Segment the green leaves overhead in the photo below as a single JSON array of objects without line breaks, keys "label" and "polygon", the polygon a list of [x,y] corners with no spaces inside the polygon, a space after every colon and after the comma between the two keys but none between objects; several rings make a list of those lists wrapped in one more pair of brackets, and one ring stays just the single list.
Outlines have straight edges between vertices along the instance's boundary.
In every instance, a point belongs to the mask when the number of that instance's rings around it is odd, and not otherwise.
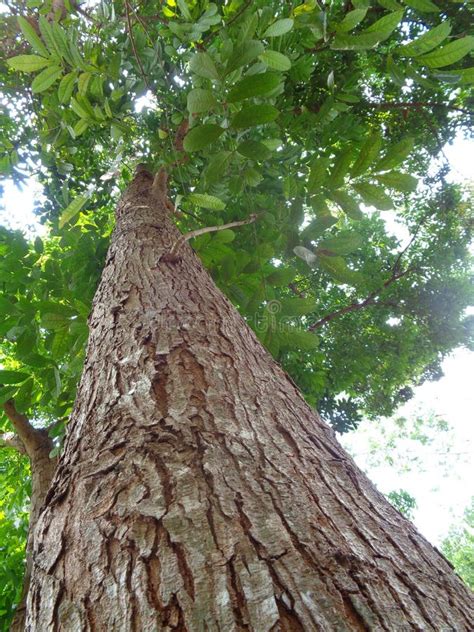
[{"label": "green leaves overhead", "polygon": [[256,59],[260,55],[264,52],[264,46],[259,40],[249,40],[241,44],[238,44],[234,49],[232,54],[226,65],[226,72],[229,73],[248,64]]},{"label": "green leaves overhead", "polygon": [[354,271],[349,268],[344,258],[337,256],[331,256],[319,255],[317,259],[321,268],[330,275],[333,279],[339,283],[350,285],[357,285],[363,278],[360,273]]},{"label": "green leaves overhead", "polygon": [[382,147],[382,138],[380,132],[376,131],[370,134],[361,148],[357,159],[351,169],[351,176],[354,177],[358,176],[364,173],[368,168],[377,158]]},{"label": "green leaves overhead", "polygon": [[379,182],[387,187],[392,188],[407,193],[415,191],[417,187],[418,179],[408,174],[392,171],[393,172],[388,172],[382,175],[376,177]]},{"label": "green leaves overhead", "polygon": [[220,76],[216,66],[214,62],[208,53],[204,52],[200,52],[195,54],[194,54],[189,63],[189,67],[192,72],[200,76],[213,80],[220,81]]},{"label": "green leaves overhead", "polygon": [[375,168],[376,171],[382,171],[391,169],[402,163],[408,156],[413,149],[415,141],[413,137],[406,137],[388,148],[384,156],[376,163]]},{"label": "green leaves overhead", "polygon": [[193,128],[188,132],[184,139],[183,146],[186,152],[194,152],[203,149],[214,142],[223,134],[224,130],[222,127],[214,124],[203,124],[205,125],[200,125]]},{"label": "green leaves overhead", "polygon": [[389,210],[393,208],[393,203],[389,196],[385,192],[383,188],[368,182],[359,182],[354,184],[353,183],[353,188],[357,191],[362,198],[365,204],[376,207],[381,210]]},{"label": "green leaves overhead", "polygon": [[258,161],[266,160],[271,156],[271,152],[265,144],[252,140],[246,140],[237,147],[237,151],[242,155],[248,158]]},{"label": "green leaves overhead", "polygon": [[290,70],[292,64],[289,58],[285,55],[277,51],[271,50],[267,50],[259,56],[262,61],[270,68],[277,71],[284,72]]},{"label": "green leaves overhead", "polygon": [[274,106],[267,104],[257,104],[245,106],[236,114],[232,120],[232,125],[234,128],[241,129],[266,124],[274,121],[279,116],[279,111]]},{"label": "green leaves overhead", "polygon": [[287,33],[292,30],[294,23],[294,19],[285,18],[278,20],[268,27],[264,33],[263,37],[278,37],[283,35]]},{"label": "green leaves overhead", "polygon": [[76,197],[66,208],[62,213],[59,220],[59,228],[63,228],[65,225],[67,223],[77,215],[83,207],[87,201],[87,196],[82,195]]},{"label": "green leaves overhead", "polygon": [[274,90],[280,83],[281,79],[277,74],[270,72],[265,72],[245,77],[236,84],[229,92],[226,100],[230,103],[237,102],[249,98],[265,95]]},{"label": "green leaves overhead", "polygon": [[399,25],[404,15],[404,10],[392,12],[384,16],[375,22],[369,27],[357,35],[347,35],[344,33],[338,33],[331,44],[331,48],[337,50],[363,50],[372,48],[376,46],[381,42],[387,39]]},{"label": "green leaves overhead", "polygon": [[192,114],[206,112],[216,107],[218,103],[216,98],[210,90],[195,88],[188,93],[187,100],[187,109]]},{"label": "green leaves overhead", "polygon": [[365,17],[367,13],[367,8],[363,8],[350,11],[345,15],[343,20],[336,26],[336,31],[340,33],[344,33],[348,32],[357,26]]},{"label": "green leaves overhead", "polygon": [[18,384],[24,382],[29,376],[29,375],[20,371],[6,370],[0,370],[0,385],[13,384]]},{"label": "green leaves overhead", "polygon": [[451,31],[451,26],[448,20],[446,21],[423,34],[414,41],[400,47],[399,52],[402,54],[415,57],[428,52],[435,48],[447,38]]},{"label": "green leaves overhead", "polygon": [[424,55],[418,58],[419,63],[423,63],[431,68],[438,68],[448,66],[462,59],[474,49],[474,36],[466,36],[450,43],[438,49]]},{"label": "green leaves overhead", "polygon": [[347,255],[361,246],[363,241],[362,237],[357,233],[350,231],[341,231],[334,237],[329,237],[320,241],[317,247],[317,252],[321,252],[324,254]]},{"label": "green leaves overhead", "polygon": [[220,199],[214,196],[206,194],[197,193],[193,193],[188,196],[188,200],[192,203],[199,207],[219,211],[225,209],[225,203]]},{"label": "green leaves overhead", "polygon": [[18,56],[10,58],[7,61],[8,65],[15,70],[26,72],[34,72],[41,69],[51,65],[53,62],[49,59],[44,58],[37,55],[18,55]]},{"label": "green leaves overhead", "polygon": [[430,0],[403,0],[405,5],[418,11],[425,12],[433,12],[437,13],[440,12],[440,8]]},{"label": "green leaves overhead", "polygon": [[25,17],[19,16],[17,20],[23,34],[34,50],[40,55],[44,57],[48,57],[48,51],[46,47],[37,33],[35,29],[32,25]]},{"label": "green leaves overhead", "polygon": [[62,73],[62,68],[58,66],[51,66],[45,69],[40,73],[36,76],[31,85],[32,91],[37,94],[46,90],[55,83]]}]

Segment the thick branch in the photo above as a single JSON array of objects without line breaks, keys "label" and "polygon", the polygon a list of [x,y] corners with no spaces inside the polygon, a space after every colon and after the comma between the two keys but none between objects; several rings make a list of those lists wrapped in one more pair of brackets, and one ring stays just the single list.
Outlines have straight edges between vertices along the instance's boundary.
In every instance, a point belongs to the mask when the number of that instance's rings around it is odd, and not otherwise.
[{"label": "thick branch", "polygon": [[27,453],[30,457],[36,446],[38,439],[38,432],[31,424],[26,416],[16,410],[13,400],[10,400],[4,403],[3,408],[6,415],[13,426],[16,433],[22,442]]},{"label": "thick branch", "polygon": [[16,450],[22,454],[27,454],[25,447],[23,443],[16,433],[12,432],[8,432],[0,435],[0,447],[7,447],[12,448]]}]

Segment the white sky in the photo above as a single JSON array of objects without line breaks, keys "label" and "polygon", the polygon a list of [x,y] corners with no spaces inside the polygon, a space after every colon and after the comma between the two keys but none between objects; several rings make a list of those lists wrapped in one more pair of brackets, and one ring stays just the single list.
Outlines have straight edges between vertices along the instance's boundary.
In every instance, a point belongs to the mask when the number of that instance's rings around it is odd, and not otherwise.
[{"label": "white sky", "polygon": [[[440,468],[443,436],[427,449],[420,450],[420,454],[425,463],[425,473],[416,470],[406,474],[401,473],[397,467],[369,467],[366,456],[370,439],[377,435],[377,430],[365,421],[360,429],[344,437],[343,443],[354,453],[359,464],[383,492],[404,489],[416,498],[418,505],[415,522],[420,531],[436,545],[446,535],[450,525],[459,519],[474,493],[474,473],[472,467],[474,460],[474,353],[459,348],[442,364],[445,375],[439,382],[427,383],[415,389],[415,397],[399,411],[398,415],[408,415],[417,411],[427,414],[431,411],[445,419],[453,427],[448,437],[452,444],[446,467]],[[45,232],[45,228],[39,225],[33,213],[33,199],[41,193],[39,187],[34,181],[20,192],[11,182],[4,182],[4,195],[0,209],[0,224],[23,230],[31,235]],[[472,165],[473,143],[458,137],[454,144],[444,148],[452,166],[451,180],[457,181],[474,179]],[[406,236],[388,213],[386,219],[389,230],[401,237]]]}]

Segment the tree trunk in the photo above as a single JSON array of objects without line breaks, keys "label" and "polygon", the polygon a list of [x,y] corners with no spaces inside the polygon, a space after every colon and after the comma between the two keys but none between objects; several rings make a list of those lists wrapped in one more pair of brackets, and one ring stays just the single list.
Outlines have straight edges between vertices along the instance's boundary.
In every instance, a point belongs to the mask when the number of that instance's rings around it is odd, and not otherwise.
[{"label": "tree trunk", "polygon": [[219,291],[189,246],[184,244],[177,260],[166,256],[180,235],[170,218],[169,205],[160,191],[153,191],[151,174],[141,170],[117,207],[117,223],[92,312],[87,358],[61,460],[36,531],[34,563],[28,601],[27,630],[147,632],[172,630],[187,631],[436,630],[469,630],[474,619],[472,595],[453,572],[451,567],[377,491],[338,444],[333,433],[309,407],[284,371],[275,363],[228,300]]}]

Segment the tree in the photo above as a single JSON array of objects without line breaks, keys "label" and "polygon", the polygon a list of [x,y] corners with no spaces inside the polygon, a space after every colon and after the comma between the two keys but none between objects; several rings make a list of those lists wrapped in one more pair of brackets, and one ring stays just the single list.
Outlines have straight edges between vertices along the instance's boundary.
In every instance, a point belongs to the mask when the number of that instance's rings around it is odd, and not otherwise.
[{"label": "tree", "polygon": [[474,525],[474,499],[472,499],[470,507],[465,508],[464,519],[461,525],[453,526],[448,535],[442,543],[441,548],[442,552],[451,562],[454,566],[457,572],[471,589],[474,589],[474,537],[473,533]]},{"label": "tree", "polygon": [[[75,5],[44,4],[39,11],[17,2],[5,23],[7,63],[1,74],[11,107],[4,114],[2,170],[21,182],[35,167],[46,194],[40,213],[51,226],[50,238],[29,243],[19,233],[2,232],[4,368],[0,373],[5,416],[31,460],[33,484],[31,580],[27,572],[27,629],[276,629],[467,628],[472,616],[471,597],[448,565],[372,487],[261,343],[295,376],[312,404],[319,400],[338,428],[357,421],[349,408],[391,409],[405,384],[435,374],[443,353],[469,339],[466,319],[469,227],[465,199],[444,181],[444,167],[418,191],[415,176],[466,121],[472,70],[466,64],[474,39],[463,34],[470,18],[467,4],[440,9],[432,2],[382,2],[374,8],[363,2],[322,8],[316,3],[170,1],[136,6],[128,1],[102,4],[90,13]],[[364,371],[343,370],[342,331],[347,321],[379,336],[378,356],[400,358],[396,368],[379,372],[384,396],[368,395]],[[375,215],[365,217],[360,203],[384,210],[397,206],[412,235],[410,246],[398,247]],[[34,465],[62,452],[48,493],[43,490],[53,468]],[[123,190],[114,228],[111,210],[119,188]],[[399,317],[403,330],[392,335],[388,317]],[[99,277],[89,321],[89,339],[83,367],[88,313]],[[335,395],[348,394],[344,415]],[[21,628],[24,608],[20,606],[14,627]],[[72,401],[81,369],[82,375],[72,413]],[[359,355],[370,366],[371,351]],[[64,424],[71,412],[63,448]]]}]

